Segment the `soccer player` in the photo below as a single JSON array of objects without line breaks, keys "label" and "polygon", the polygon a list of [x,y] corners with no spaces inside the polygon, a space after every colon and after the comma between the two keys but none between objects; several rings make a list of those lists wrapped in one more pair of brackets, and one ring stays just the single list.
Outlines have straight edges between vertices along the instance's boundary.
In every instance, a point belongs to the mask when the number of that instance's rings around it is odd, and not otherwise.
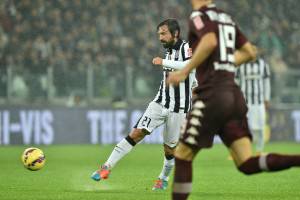
[{"label": "soccer player", "polygon": [[264,130],[266,119],[266,111],[269,107],[270,95],[270,70],[269,66],[262,57],[254,61],[243,64],[237,69],[236,74],[236,78],[246,100],[248,108],[248,112],[247,114],[249,127],[251,131],[254,141],[255,145],[255,149],[257,156],[263,152],[265,140],[264,135]]},{"label": "soccer player", "polygon": [[131,151],[133,147],[156,128],[163,124],[165,124],[166,129],[163,134],[164,148],[164,161],[162,170],[152,189],[155,190],[164,190],[167,188],[169,176],[174,165],[174,149],[178,143],[180,132],[180,127],[186,117],[186,113],[190,110],[191,104],[192,88],[195,83],[195,71],[191,72],[178,86],[170,86],[165,83],[170,72],[185,66],[192,53],[188,43],[184,41],[180,38],[180,28],[176,19],[167,19],[159,24],[157,27],[157,31],[159,39],[166,51],[166,55],[165,59],[156,56],[151,62],[155,65],[162,66],[163,72],[163,77],[157,94],[153,101],[149,103],[148,107],[135,126],[129,135],[116,145],[106,162],[102,165],[100,169],[96,171],[92,174],[91,178],[97,181],[103,179],[107,179],[110,173],[111,169],[115,166],[118,161]]},{"label": "soccer player", "polygon": [[247,107],[241,91],[234,81],[235,66],[256,59],[256,49],[246,38],[241,32],[236,24],[228,14],[216,8],[211,0],[190,0],[194,10],[190,17],[189,26],[189,42],[193,50],[193,56],[188,63],[183,69],[170,73],[167,83],[175,85],[186,78],[190,71],[196,68],[196,77],[198,82],[198,86],[195,90],[196,97],[193,101],[192,108],[187,117],[187,121],[184,125],[184,131],[180,138],[180,141],[175,151],[175,172],[172,196],[174,200],[186,200],[192,188],[192,162],[198,152],[204,148],[210,148],[213,143],[214,134],[218,134],[233,156],[234,161],[238,169],[243,173],[249,175],[266,171],[276,171],[286,169],[295,166],[300,166],[300,155],[283,155],[271,153],[257,156],[252,156],[251,137],[246,117]]}]

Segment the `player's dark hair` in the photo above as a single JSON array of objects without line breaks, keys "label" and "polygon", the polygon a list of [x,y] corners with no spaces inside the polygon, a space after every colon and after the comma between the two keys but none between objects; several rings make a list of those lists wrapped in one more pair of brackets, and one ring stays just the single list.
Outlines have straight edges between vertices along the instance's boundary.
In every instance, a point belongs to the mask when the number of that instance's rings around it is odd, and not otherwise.
[{"label": "player's dark hair", "polygon": [[158,24],[157,29],[157,31],[160,27],[165,25],[169,27],[168,28],[173,37],[175,36],[176,31],[178,32],[178,36],[177,37],[181,36],[180,35],[180,27],[178,21],[175,19],[167,19]]}]

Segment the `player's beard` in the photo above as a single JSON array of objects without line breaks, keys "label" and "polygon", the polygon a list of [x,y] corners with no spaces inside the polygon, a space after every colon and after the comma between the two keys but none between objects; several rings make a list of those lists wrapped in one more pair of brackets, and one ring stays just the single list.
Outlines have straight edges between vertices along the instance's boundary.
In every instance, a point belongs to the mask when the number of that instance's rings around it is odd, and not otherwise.
[{"label": "player's beard", "polygon": [[161,41],[162,44],[164,48],[169,49],[167,48],[172,48],[174,44],[174,40],[170,40],[169,42],[163,41]]}]

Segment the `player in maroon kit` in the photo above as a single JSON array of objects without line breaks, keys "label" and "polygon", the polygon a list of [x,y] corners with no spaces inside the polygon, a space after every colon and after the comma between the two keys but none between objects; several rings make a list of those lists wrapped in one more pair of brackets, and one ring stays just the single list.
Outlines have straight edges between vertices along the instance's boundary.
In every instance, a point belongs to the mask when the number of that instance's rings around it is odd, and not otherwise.
[{"label": "player in maroon kit", "polygon": [[256,49],[241,32],[236,24],[229,15],[215,7],[211,0],[190,0],[194,10],[191,15],[189,25],[189,41],[194,53],[193,57],[187,65],[181,70],[171,73],[168,78],[168,82],[175,85],[186,78],[190,71],[196,68],[196,77],[198,81],[198,86],[195,91],[196,95],[194,100],[192,109],[189,113],[186,124],[184,124],[183,131],[179,144],[175,152],[175,173],[172,196],[174,200],[185,200],[191,191],[192,185],[192,162],[198,152],[203,148],[208,148],[212,147],[214,135],[218,134],[231,153],[238,170],[247,175],[258,173],[264,171],[276,171],[286,169],[295,166],[300,166],[300,155],[283,155],[270,153],[258,156],[252,156],[251,141],[251,137],[246,118],[247,108],[246,103],[239,88],[234,82],[234,77],[235,67],[245,62],[252,60],[256,58]]}]

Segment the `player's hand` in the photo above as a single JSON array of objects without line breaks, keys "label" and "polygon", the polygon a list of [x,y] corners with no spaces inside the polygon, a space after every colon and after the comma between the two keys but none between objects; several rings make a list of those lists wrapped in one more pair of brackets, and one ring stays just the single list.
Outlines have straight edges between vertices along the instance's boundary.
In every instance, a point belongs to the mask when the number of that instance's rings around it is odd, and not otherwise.
[{"label": "player's hand", "polygon": [[153,57],[152,63],[155,65],[160,65],[161,67],[163,59],[159,57],[155,57],[154,59]]},{"label": "player's hand", "polygon": [[187,75],[185,74],[183,70],[177,70],[179,71],[171,72],[170,72],[167,80],[167,84],[173,85],[175,86],[179,85],[180,82],[186,79]]},{"label": "player's hand", "polygon": [[[252,48],[255,54],[257,55],[261,52],[260,51],[257,46],[256,46],[252,44]],[[255,61],[257,59],[252,60]]]}]

